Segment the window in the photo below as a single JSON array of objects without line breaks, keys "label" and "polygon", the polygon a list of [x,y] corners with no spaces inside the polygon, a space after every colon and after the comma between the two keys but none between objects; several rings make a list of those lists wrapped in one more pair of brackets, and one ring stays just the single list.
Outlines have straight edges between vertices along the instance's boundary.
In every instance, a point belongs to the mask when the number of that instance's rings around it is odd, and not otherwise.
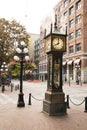
[{"label": "window", "polygon": [[59,30],[59,32],[62,32],[62,27],[60,27]]},{"label": "window", "polygon": [[58,8],[58,12],[60,12],[60,5]]},{"label": "window", "polygon": [[68,11],[64,12],[64,15],[63,13],[64,18],[66,18],[68,13],[66,12]]},{"label": "window", "polygon": [[64,5],[60,4],[57,9],[57,11],[58,13],[62,11],[62,6]]},{"label": "window", "polygon": [[69,34],[69,40],[72,40],[73,38],[73,32]]},{"label": "window", "polygon": [[79,10],[81,7],[81,0],[79,0],[76,4],[76,10]]},{"label": "window", "polygon": [[81,14],[77,16],[76,17],[76,24],[79,24],[81,21]]},{"label": "window", "polygon": [[69,2],[72,2],[74,0],[69,0]]},{"label": "window", "polygon": [[65,0],[64,2],[64,6],[65,8],[68,4],[68,0]]},{"label": "window", "polygon": [[77,43],[75,47],[76,52],[81,51],[81,43]]},{"label": "window", "polygon": [[73,14],[74,10],[74,7],[73,6],[69,8],[69,15]]},{"label": "window", "polygon": [[60,16],[58,19],[58,23],[60,23]]},{"label": "window", "polygon": [[69,21],[69,26],[70,28],[73,27],[74,20],[73,19]]},{"label": "window", "polygon": [[81,30],[80,27],[77,31],[76,29],[76,37],[82,36],[81,35]]},{"label": "window", "polygon": [[73,53],[73,46],[70,46],[69,49],[69,53]]},{"label": "window", "polygon": [[58,20],[59,23],[63,22],[62,21],[62,16],[60,16]]},{"label": "window", "polygon": [[64,16],[67,16],[67,10],[64,14]]},{"label": "window", "polygon": [[55,14],[55,23],[57,23],[57,14]]}]

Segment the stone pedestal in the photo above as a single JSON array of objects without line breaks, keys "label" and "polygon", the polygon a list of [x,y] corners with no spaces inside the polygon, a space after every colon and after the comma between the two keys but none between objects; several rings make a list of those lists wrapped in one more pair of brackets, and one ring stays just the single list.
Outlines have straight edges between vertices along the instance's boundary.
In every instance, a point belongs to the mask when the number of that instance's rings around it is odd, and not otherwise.
[{"label": "stone pedestal", "polygon": [[62,115],[66,114],[66,107],[65,98],[65,94],[62,92],[54,92],[46,91],[45,96],[45,100],[43,102],[43,112],[44,112],[51,116],[52,115]]}]

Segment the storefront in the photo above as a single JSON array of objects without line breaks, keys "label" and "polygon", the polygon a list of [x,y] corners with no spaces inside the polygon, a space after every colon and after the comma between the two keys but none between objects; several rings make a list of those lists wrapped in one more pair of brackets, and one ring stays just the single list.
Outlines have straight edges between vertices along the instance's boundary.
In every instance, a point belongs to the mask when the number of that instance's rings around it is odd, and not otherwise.
[{"label": "storefront", "polygon": [[63,82],[77,82],[79,79],[79,82],[83,81],[81,79],[81,59],[74,59],[76,60],[71,59],[67,61],[64,61],[63,64]]}]

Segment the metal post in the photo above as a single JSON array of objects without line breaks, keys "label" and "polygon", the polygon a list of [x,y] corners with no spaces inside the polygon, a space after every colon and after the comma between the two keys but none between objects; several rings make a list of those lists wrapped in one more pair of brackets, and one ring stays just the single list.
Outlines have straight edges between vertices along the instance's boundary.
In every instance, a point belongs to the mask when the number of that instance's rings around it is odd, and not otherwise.
[{"label": "metal post", "polygon": [[23,85],[22,87],[23,77],[23,58],[21,58],[20,65],[21,65],[20,72],[20,92],[18,98],[18,102],[17,106],[20,107],[24,107],[25,105],[23,95],[24,97],[23,91],[23,87],[22,89]]},{"label": "metal post", "polygon": [[67,100],[66,104],[67,108],[71,108],[69,106],[69,95],[67,95]]},{"label": "metal post", "polygon": [[28,105],[31,105],[31,93],[29,93],[29,100]]},{"label": "metal post", "polygon": [[87,112],[87,97],[85,97],[85,111],[83,112]]},{"label": "metal post", "polygon": [[13,90],[13,84],[11,84],[11,93]]},{"label": "metal post", "polygon": [[69,87],[70,85],[70,76],[69,78]]},{"label": "metal post", "polygon": [[70,85],[70,66],[69,68],[69,87]]},{"label": "metal post", "polygon": [[24,92],[23,91],[23,81],[22,83],[23,79],[23,57],[20,62],[21,67],[20,70],[20,93]]},{"label": "metal post", "polygon": [[[14,56],[14,58],[16,61],[20,61],[20,92],[18,96],[18,102],[17,106],[20,107],[24,107],[25,105],[23,95],[24,97],[23,90],[23,66],[24,62],[29,60],[28,51],[28,50],[25,45],[24,41],[21,41],[19,44],[17,49],[16,50],[17,54],[18,55]],[[18,84],[17,89],[19,86]]]},{"label": "metal post", "polygon": [[2,90],[3,94],[5,90],[5,86],[3,85],[2,85]]}]

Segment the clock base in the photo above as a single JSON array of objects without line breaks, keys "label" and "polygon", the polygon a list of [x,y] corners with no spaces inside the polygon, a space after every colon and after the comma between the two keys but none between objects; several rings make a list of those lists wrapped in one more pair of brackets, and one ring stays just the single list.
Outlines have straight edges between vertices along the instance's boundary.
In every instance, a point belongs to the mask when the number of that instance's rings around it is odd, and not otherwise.
[{"label": "clock base", "polygon": [[47,91],[45,94],[45,100],[43,102],[43,112],[47,113],[48,115],[52,116],[56,115],[54,116],[59,115],[65,115],[66,113],[66,102],[64,101],[65,99],[64,98],[65,94],[62,92],[51,92]]}]

